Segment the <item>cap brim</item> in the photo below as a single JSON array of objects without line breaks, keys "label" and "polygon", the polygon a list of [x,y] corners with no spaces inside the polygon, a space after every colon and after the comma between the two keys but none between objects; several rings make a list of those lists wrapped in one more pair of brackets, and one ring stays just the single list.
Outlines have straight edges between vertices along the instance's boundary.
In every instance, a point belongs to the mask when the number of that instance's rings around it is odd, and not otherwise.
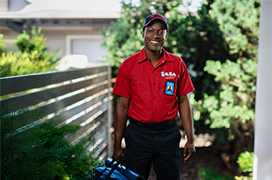
[{"label": "cap brim", "polygon": [[168,24],[161,18],[159,17],[155,17],[152,19],[148,22],[147,22],[143,28],[143,29],[147,26],[153,21],[157,19],[162,21],[165,25],[168,32]]}]

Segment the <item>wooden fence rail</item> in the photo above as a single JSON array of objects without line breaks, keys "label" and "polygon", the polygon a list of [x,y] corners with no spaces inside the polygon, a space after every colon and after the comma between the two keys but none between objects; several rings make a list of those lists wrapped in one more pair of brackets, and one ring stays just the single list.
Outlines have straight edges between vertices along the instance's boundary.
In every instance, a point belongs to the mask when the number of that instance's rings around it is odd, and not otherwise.
[{"label": "wooden fence rail", "polygon": [[[23,131],[36,125],[47,121],[51,121],[55,122],[57,126],[64,126],[68,124],[80,125],[81,129],[78,130],[74,136],[69,137],[69,142],[76,143],[83,138],[88,139],[92,138],[92,142],[87,148],[91,151],[96,150],[96,155],[102,159],[110,155],[111,136],[109,131],[111,126],[111,69],[109,64],[100,64],[95,66],[84,69],[70,70],[58,72],[50,72],[0,78],[1,111],[3,115],[16,112],[16,113],[21,112],[23,122],[19,123],[14,122],[14,125],[17,131]],[[28,111],[39,111],[43,116],[42,118],[28,117],[30,113],[24,113],[23,109],[27,109]]]}]

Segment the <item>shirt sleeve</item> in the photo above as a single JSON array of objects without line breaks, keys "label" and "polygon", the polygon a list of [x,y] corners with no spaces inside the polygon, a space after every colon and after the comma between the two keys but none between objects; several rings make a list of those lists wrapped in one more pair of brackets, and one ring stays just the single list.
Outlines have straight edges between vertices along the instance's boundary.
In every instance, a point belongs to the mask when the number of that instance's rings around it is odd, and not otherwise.
[{"label": "shirt sleeve", "polygon": [[131,96],[131,92],[129,76],[128,72],[129,72],[127,67],[125,67],[125,62],[123,62],[118,70],[116,82],[115,83],[114,88],[112,93],[123,97],[130,98]]},{"label": "shirt sleeve", "polygon": [[178,97],[185,95],[195,90],[189,74],[186,66],[184,62],[183,61],[182,59],[180,65],[181,71],[180,69],[181,74],[180,72],[180,77],[178,83],[178,91],[177,93]]}]

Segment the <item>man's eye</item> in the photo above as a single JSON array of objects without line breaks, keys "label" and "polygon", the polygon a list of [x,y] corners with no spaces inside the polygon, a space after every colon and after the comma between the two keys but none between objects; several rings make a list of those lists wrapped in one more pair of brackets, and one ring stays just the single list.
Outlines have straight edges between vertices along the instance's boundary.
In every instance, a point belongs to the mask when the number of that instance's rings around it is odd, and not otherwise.
[{"label": "man's eye", "polygon": [[158,34],[164,35],[166,33],[164,32],[166,31],[162,30],[158,32],[160,33]]},{"label": "man's eye", "polygon": [[148,30],[149,33],[153,33],[155,31],[151,30]]}]

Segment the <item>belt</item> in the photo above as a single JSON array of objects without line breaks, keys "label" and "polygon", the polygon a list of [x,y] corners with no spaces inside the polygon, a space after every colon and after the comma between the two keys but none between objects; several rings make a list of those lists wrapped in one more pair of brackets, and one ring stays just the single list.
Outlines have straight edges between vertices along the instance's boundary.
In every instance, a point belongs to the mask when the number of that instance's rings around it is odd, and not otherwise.
[{"label": "belt", "polygon": [[139,125],[141,127],[150,128],[148,129],[155,130],[161,130],[166,128],[173,124],[174,122],[173,120],[169,120],[157,123],[143,123],[130,117],[130,119],[129,117],[131,123],[134,124]]}]

